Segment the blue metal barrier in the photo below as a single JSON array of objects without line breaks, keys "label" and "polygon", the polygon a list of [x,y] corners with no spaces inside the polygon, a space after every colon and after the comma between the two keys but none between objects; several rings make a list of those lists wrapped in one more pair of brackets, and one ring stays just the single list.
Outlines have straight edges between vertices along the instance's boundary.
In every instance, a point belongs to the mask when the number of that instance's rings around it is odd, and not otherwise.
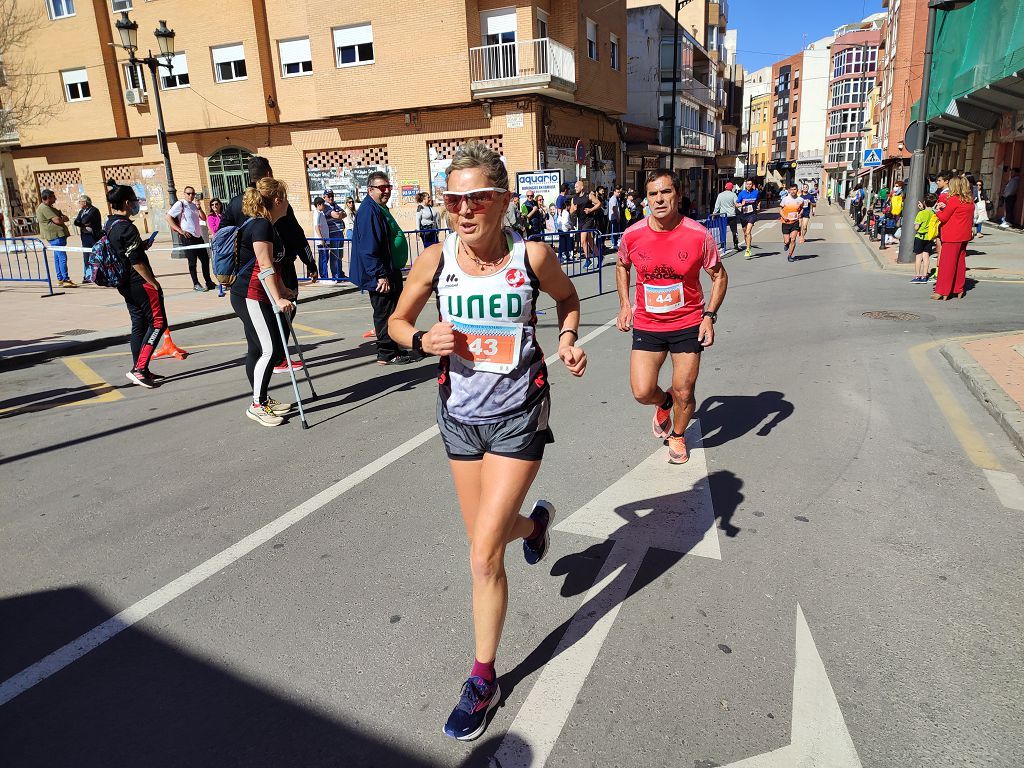
[{"label": "blue metal barrier", "polygon": [[704,219],[699,222],[709,230],[714,235],[720,251],[725,251],[726,249],[728,226],[728,217],[724,215],[720,214],[716,216],[710,216]]},{"label": "blue metal barrier", "polygon": [[[556,253],[565,273],[571,278],[594,274],[598,275],[599,293],[603,293],[603,267],[605,263],[605,255],[607,248],[605,241],[608,236],[595,229],[588,229],[565,232],[550,232],[529,236],[528,240],[541,241],[547,243]],[[588,255],[582,252],[581,234],[588,234],[594,242],[594,248]]]},{"label": "blue metal barrier", "polygon": [[45,283],[49,292],[43,297],[56,295],[53,290],[48,260],[48,245],[39,238],[0,238],[0,281]]}]

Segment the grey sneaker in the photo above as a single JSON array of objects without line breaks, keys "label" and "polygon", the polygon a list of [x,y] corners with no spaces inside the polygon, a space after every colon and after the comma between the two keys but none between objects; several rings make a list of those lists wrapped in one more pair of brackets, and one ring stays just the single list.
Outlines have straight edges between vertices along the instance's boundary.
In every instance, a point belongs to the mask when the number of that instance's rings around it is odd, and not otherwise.
[{"label": "grey sneaker", "polygon": [[533,565],[543,560],[549,549],[550,538],[549,531],[555,515],[555,506],[546,500],[538,500],[535,504],[530,518],[539,524],[542,530],[540,535],[533,539],[523,539],[524,557],[527,563]]},{"label": "grey sneaker", "polygon": [[274,413],[271,409],[269,405],[261,405],[254,403],[247,408],[246,416],[263,426],[274,427],[281,425],[284,421],[282,417]]}]

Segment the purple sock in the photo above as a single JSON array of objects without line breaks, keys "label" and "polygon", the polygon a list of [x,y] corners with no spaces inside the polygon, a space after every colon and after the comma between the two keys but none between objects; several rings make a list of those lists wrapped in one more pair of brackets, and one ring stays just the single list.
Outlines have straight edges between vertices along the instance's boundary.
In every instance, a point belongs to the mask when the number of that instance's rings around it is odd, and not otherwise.
[{"label": "purple sock", "polygon": [[470,676],[477,676],[483,679],[490,684],[494,682],[496,676],[494,662],[485,663],[475,660]]}]

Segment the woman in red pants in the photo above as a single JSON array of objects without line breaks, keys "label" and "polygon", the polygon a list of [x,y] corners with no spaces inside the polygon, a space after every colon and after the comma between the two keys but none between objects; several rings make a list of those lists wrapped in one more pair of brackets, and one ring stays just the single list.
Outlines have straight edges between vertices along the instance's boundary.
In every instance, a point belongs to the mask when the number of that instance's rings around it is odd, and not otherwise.
[{"label": "woman in red pants", "polygon": [[956,176],[948,182],[949,196],[936,206],[936,213],[941,223],[940,228],[941,249],[938,264],[938,275],[935,291],[930,298],[936,300],[945,300],[953,296],[960,298],[964,297],[966,273],[966,251],[968,242],[972,239],[973,231],[974,200],[969,183],[964,176]]}]

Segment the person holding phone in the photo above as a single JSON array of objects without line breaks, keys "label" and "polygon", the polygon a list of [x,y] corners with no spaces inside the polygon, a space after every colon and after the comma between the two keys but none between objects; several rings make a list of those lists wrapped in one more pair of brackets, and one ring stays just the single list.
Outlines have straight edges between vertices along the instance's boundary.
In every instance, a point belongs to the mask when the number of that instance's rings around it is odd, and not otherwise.
[{"label": "person holding phone", "polygon": [[118,289],[125,301],[131,320],[130,345],[134,367],[125,375],[132,384],[149,389],[153,388],[160,377],[150,371],[149,366],[156,348],[168,325],[162,289],[153,272],[147,253],[156,236],[156,231],[144,242],[131,217],[140,213],[140,204],[132,187],[117,184],[110,179],[107,201],[114,213],[108,219],[103,230],[114,253],[131,266],[131,270]]}]

